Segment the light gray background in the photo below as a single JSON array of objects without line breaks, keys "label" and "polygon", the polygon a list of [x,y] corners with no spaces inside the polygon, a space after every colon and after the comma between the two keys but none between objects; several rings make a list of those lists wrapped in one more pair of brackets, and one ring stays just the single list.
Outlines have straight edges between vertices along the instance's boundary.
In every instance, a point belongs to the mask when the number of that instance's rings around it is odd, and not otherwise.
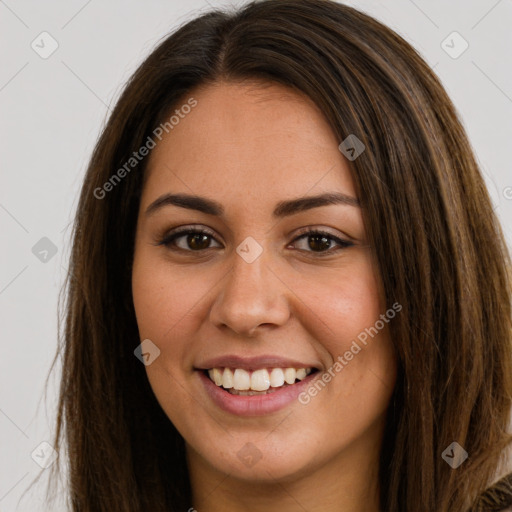
[{"label": "light gray background", "polygon": [[[46,510],[41,503],[43,486],[37,486],[20,501],[23,492],[41,470],[30,455],[40,443],[51,438],[58,372],[51,380],[47,403],[43,399],[43,387],[56,347],[58,294],[64,276],[69,248],[69,228],[86,165],[105,118],[127,79],[158,41],[176,27],[212,6],[229,6],[237,3],[200,0],[144,1],[0,1],[0,32],[3,52],[0,70],[0,103],[2,168],[0,190],[0,221],[2,233],[0,276],[0,318],[2,331],[0,365],[0,512]],[[354,0],[347,3],[373,15],[395,30],[416,47],[439,76],[458,109],[482,168],[496,209],[511,246],[512,178],[509,155],[512,131],[512,77],[510,53],[512,49],[512,0],[388,0],[384,1]],[[459,32],[470,46],[457,60],[450,57],[440,45],[453,30]],[[30,46],[42,31],[48,31],[60,46],[48,59],[42,59]],[[43,237],[48,237],[58,248],[58,253],[44,264],[32,252],[32,247]]]}]

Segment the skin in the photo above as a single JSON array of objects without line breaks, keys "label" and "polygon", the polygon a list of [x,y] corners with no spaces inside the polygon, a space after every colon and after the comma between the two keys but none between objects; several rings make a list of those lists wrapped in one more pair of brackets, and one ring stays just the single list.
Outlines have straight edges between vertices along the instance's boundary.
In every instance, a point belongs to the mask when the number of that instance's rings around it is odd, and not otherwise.
[{"label": "skin", "polygon": [[[278,84],[221,82],[194,90],[183,102],[192,96],[199,102],[151,151],[138,219],[132,280],[133,298],[141,340],[150,338],[161,353],[146,369],[148,378],[161,407],[185,439],[193,499],[190,505],[200,511],[314,511],[378,512],[378,460],[387,409],[396,379],[396,358],[386,325],[306,406],[296,401],[275,413],[256,417],[240,417],[223,411],[209,399],[194,367],[208,358],[234,353],[245,357],[271,354],[314,363],[322,375],[365,329],[374,325],[386,308],[359,206],[336,204],[310,209],[276,221],[271,214],[277,202],[327,192],[341,192],[357,198],[347,161],[338,149],[339,141],[312,100]],[[219,217],[170,204],[146,215],[147,206],[165,193],[195,194],[219,201],[226,211]],[[204,245],[188,243],[186,235],[175,241],[178,247],[157,245],[172,228],[193,225],[215,233]],[[336,241],[316,245],[308,236],[299,237],[298,230],[307,226],[322,229],[355,245],[338,250]],[[264,250],[252,264],[240,257],[235,248],[250,235]],[[255,446],[262,458],[249,468],[236,455],[247,442]]]}]

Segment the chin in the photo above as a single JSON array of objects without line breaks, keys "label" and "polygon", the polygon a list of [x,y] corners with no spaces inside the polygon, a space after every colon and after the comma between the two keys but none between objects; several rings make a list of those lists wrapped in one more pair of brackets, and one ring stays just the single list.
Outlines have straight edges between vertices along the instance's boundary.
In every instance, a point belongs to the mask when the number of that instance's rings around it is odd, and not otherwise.
[{"label": "chin", "polygon": [[200,456],[217,471],[243,481],[258,482],[264,484],[279,481],[292,481],[310,473],[313,468],[320,464],[318,460],[319,454],[315,449],[314,441],[307,442],[309,437],[306,433],[297,433],[296,440],[287,432],[283,432],[280,437],[274,434],[274,439],[266,438],[268,433],[260,436],[250,435],[225,435],[225,443],[220,444],[217,442],[213,452],[211,446],[204,446]]}]

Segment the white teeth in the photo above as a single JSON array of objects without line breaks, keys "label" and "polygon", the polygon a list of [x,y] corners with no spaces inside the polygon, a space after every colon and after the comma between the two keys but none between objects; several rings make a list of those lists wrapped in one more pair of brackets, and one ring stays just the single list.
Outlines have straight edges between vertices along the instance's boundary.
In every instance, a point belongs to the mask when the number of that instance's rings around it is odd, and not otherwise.
[{"label": "white teeth", "polygon": [[296,376],[296,370],[293,368],[286,368],[284,371],[284,376],[285,382],[289,384],[293,384],[295,382]]},{"label": "white teeth", "polygon": [[251,379],[250,375],[246,370],[242,369],[235,369],[233,381],[234,385],[233,387],[238,390],[249,390],[251,386]]},{"label": "white teeth", "polygon": [[211,377],[217,386],[221,386],[223,382],[223,377],[222,373],[218,368],[214,368],[213,371],[211,369],[212,375],[209,371],[210,375],[210,379]]},{"label": "white teeth", "polygon": [[274,368],[270,369],[262,368],[251,372],[243,369],[217,368],[208,369],[208,374],[210,378],[216,385],[232,392],[243,391],[247,391],[250,395],[249,391],[260,392],[271,392],[283,386],[294,384],[297,379],[300,381],[306,378],[314,370],[311,368],[296,368]]},{"label": "white teeth", "polygon": [[300,380],[302,380],[306,377],[307,373],[306,374],[306,369],[302,368],[296,370],[296,378]]},{"label": "white teeth", "polygon": [[219,386],[223,385],[221,386],[226,389],[230,389],[234,387],[234,376],[232,370],[228,368],[225,368],[223,373],[222,382],[221,384],[216,384]]},{"label": "white teeth", "polygon": [[270,375],[270,385],[273,387],[279,387],[283,385],[284,383],[284,374],[282,369],[280,368],[273,368]]},{"label": "white teeth", "polygon": [[255,391],[265,391],[269,389],[270,385],[270,379],[268,371],[265,369],[261,369],[253,372],[250,379],[250,388]]}]

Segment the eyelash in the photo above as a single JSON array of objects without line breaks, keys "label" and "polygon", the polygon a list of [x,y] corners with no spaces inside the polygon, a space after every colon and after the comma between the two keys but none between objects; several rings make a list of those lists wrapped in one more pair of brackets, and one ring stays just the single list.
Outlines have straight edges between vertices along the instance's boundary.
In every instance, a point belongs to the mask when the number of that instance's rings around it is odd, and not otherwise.
[{"label": "eyelash", "polygon": [[[292,243],[304,238],[317,235],[323,236],[338,244],[338,248],[331,248],[325,251],[321,251],[317,252],[300,250],[303,251],[312,253],[316,256],[321,257],[325,255],[330,255],[343,249],[354,246],[353,242],[339,238],[326,231],[310,228],[305,228],[300,231],[298,236],[294,239]],[[176,240],[186,235],[196,234],[205,235],[215,239],[214,234],[206,229],[185,228],[175,232],[167,233],[156,245],[163,245],[170,249],[170,250],[194,253],[199,253],[213,248],[210,247],[205,249],[197,250],[184,249],[175,247],[173,243]]]}]

